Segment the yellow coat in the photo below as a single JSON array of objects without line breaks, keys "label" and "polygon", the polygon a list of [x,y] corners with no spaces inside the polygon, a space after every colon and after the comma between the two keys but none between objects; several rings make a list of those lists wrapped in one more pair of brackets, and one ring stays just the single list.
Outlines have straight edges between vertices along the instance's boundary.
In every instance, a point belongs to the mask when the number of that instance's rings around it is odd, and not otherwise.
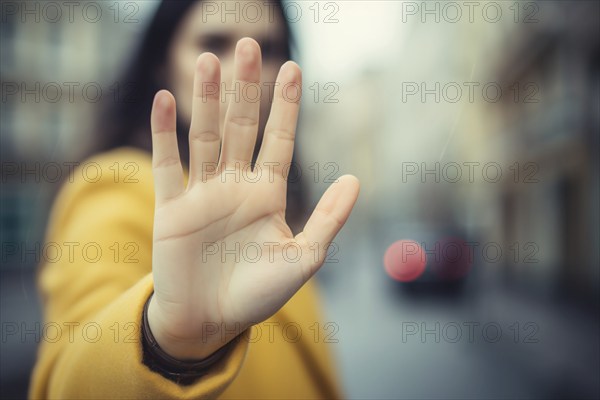
[{"label": "yellow coat", "polygon": [[340,392],[326,343],[334,328],[320,318],[315,284],[309,281],[276,315],[247,331],[247,340],[239,341],[228,356],[212,368],[210,373],[189,386],[181,386],[152,371],[142,363],[141,320],[143,306],[153,289],[151,266],[154,196],[150,154],[133,148],[121,148],[96,156],[81,163],[61,190],[54,204],[47,232],[44,259],[38,282],[44,303],[45,316],[37,362],[32,377],[29,396],[33,398],[107,399],[112,398],[226,398],[231,399],[340,398]]}]

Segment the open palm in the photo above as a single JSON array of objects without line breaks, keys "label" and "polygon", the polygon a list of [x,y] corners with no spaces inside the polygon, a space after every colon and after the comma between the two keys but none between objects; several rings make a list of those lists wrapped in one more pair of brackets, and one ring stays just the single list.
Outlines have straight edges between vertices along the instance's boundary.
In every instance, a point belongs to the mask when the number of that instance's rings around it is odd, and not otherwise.
[{"label": "open palm", "polygon": [[[153,245],[153,271],[155,292],[150,303],[148,318],[153,333],[163,350],[177,358],[196,359],[208,356],[245,329],[268,318],[284,305],[324,262],[327,248],[348,217],[358,195],[358,180],[352,176],[343,176],[326,191],[301,233],[294,236],[285,219],[287,182],[284,173],[292,158],[299,103],[290,92],[301,87],[301,71],[295,63],[287,62],[281,68],[275,85],[273,102],[256,165],[250,166],[258,132],[259,102],[240,95],[239,100],[230,102],[222,130],[219,119],[220,93],[212,89],[220,86],[220,64],[216,56],[206,52],[198,58],[194,86],[193,113],[189,135],[190,151],[189,180],[186,188],[178,150],[175,125],[175,101],[169,92],[161,91],[156,96],[152,112],[153,166],[156,200]],[[260,84],[261,57],[259,44],[245,37],[237,43],[235,58],[234,88]]]}]

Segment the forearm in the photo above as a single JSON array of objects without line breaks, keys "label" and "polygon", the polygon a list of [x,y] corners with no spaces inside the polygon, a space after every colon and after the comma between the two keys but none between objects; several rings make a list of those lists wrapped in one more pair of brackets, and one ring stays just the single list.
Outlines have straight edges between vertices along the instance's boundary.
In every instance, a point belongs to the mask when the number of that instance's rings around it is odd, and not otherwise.
[{"label": "forearm", "polygon": [[149,274],[137,284],[109,304],[91,320],[80,323],[70,339],[66,334],[57,343],[46,343],[41,352],[41,359],[36,369],[30,395],[33,398],[174,398],[183,399],[190,398],[213,398],[223,391],[232,380],[241,366],[247,346],[247,341],[238,341],[228,354],[211,366],[195,384],[185,386],[172,381],[151,370],[143,361],[143,342],[141,332],[143,307],[153,289],[152,278]]}]

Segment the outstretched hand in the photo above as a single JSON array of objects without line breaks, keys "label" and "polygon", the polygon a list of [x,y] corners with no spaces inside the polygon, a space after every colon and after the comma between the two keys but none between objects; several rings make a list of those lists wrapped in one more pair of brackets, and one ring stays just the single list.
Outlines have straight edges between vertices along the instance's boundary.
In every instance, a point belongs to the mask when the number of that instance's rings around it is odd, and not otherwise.
[{"label": "outstretched hand", "polygon": [[[299,104],[283,92],[283,88],[301,87],[301,70],[294,62],[288,61],[280,69],[275,86],[272,106],[260,151],[253,170],[250,166],[259,127],[259,102],[239,96],[239,101],[230,102],[222,128],[219,118],[221,76],[219,59],[211,53],[204,53],[197,60],[193,92],[193,112],[189,136],[190,161],[187,188],[177,143],[175,98],[166,90],[158,92],[154,101],[151,118],[153,151],[152,160],[155,189],[155,211],[153,241],[153,262],[154,294],[149,304],[148,319],[152,332],[162,349],[173,357],[181,359],[199,359],[207,357],[234,338],[234,334],[268,318],[281,308],[323,264],[327,248],[346,221],[358,196],[359,184],[355,176],[341,176],[324,194],[301,232],[294,236],[285,219],[287,181],[283,171],[292,158]],[[260,83],[261,53],[257,41],[245,37],[238,42],[235,53],[234,87]],[[209,338],[205,324],[211,324]]]}]

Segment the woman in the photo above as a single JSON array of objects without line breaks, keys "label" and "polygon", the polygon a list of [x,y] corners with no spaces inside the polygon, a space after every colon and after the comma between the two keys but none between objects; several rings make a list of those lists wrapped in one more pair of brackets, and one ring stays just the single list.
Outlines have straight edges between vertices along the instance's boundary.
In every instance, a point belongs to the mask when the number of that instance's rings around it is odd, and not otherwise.
[{"label": "woman", "polygon": [[[154,91],[154,84],[163,85],[173,91],[158,90],[151,105],[150,134],[137,119],[146,108],[143,92],[128,110],[128,133],[118,129],[125,145],[93,157],[86,165],[95,165],[101,172],[92,179],[83,172],[62,189],[56,201],[46,240],[69,245],[74,251],[58,262],[48,263],[40,270],[39,282],[45,301],[46,328],[63,332],[43,341],[29,391],[32,398],[307,398],[332,398],[340,395],[326,347],[323,321],[319,317],[315,289],[309,279],[324,262],[326,249],[348,217],[358,195],[358,181],[352,176],[343,176],[327,190],[299,234],[295,235],[286,221],[286,167],[292,159],[302,73],[295,63],[286,61],[288,32],[280,4],[273,15],[266,4],[256,3],[267,18],[261,25],[243,19],[238,23],[223,22],[221,13],[208,13],[202,2],[163,2],[150,28],[138,60],[145,60],[147,70],[137,86]],[[260,116],[260,105],[272,96],[272,105],[266,124]],[[239,94],[221,103],[223,82]],[[143,134],[152,137],[152,156],[144,151]],[[245,36],[253,36],[270,48],[263,58],[258,42]],[[189,125],[189,135],[176,128],[176,113],[180,127]],[[248,90],[262,87],[260,101]]]}]

